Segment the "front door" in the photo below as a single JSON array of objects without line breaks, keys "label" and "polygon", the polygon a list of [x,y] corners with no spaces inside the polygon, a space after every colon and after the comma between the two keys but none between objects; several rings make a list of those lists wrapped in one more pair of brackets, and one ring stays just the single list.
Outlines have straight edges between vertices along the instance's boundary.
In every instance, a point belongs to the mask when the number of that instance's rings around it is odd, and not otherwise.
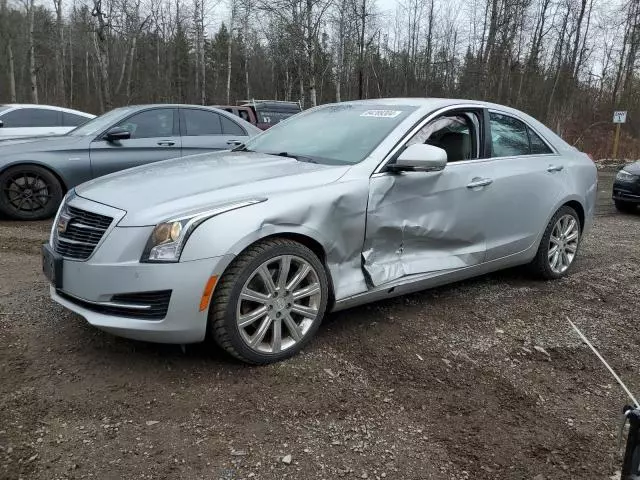
[{"label": "front door", "polygon": [[378,173],[371,177],[368,206],[366,233],[363,251],[363,268],[371,286],[379,286],[405,276],[428,273],[439,273],[481,264],[485,260],[486,246],[486,233],[483,216],[495,200],[491,192],[491,182],[486,176],[486,163],[491,159],[482,159],[485,149],[482,131],[482,116],[480,112],[456,112],[437,118],[426,125],[405,144],[428,143],[442,148],[447,152],[448,162],[444,170],[439,172]]},{"label": "front door", "polygon": [[126,119],[119,122],[111,127],[122,127],[131,133],[130,139],[115,141],[108,141],[102,136],[95,139],[90,145],[90,154],[92,173],[94,178],[125,169],[145,164],[178,157],[181,155],[181,139],[179,135],[177,121],[177,110],[173,108],[155,108],[136,113]]}]

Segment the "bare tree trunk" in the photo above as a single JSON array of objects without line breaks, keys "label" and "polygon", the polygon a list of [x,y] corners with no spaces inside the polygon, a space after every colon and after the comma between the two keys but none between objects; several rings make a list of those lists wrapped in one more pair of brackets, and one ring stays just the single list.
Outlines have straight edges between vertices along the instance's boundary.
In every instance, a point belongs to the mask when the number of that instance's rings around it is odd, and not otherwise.
[{"label": "bare tree trunk", "polygon": [[108,24],[107,21],[108,16],[102,11],[102,0],[93,0],[94,7],[92,11],[92,16],[97,19],[98,25],[94,33],[93,39],[95,48],[100,80],[102,97],[102,102],[101,109],[111,110],[113,107],[109,74],[109,59],[107,43]]},{"label": "bare tree trunk", "polygon": [[33,104],[39,104],[37,80],[37,74],[35,62],[34,30],[35,16],[34,0],[29,0],[29,9],[28,13],[29,19],[29,67],[31,91],[31,100]]},{"label": "bare tree trunk", "polygon": [[243,53],[244,59],[245,80],[246,100],[251,98],[250,86],[249,63],[249,18],[251,10],[251,5],[250,0],[245,0],[245,14],[243,24],[244,49]]},{"label": "bare tree trunk", "polygon": [[204,22],[205,9],[204,6],[205,0],[200,0],[200,42],[201,40],[200,49],[200,57],[201,79],[200,102],[202,105],[206,105],[206,74],[205,51]]},{"label": "bare tree trunk", "polygon": [[232,46],[234,25],[234,21],[236,6],[235,0],[230,0],[232,1],[231,10],[231,15],[229,29],[229,35],[227,49],[227,71],[226,94],[226,100],[227,104],[230,104],[231,90],[231,84],[232,62]]},{"label": "bare tree trunk", "polygon": [[53,0],[55,12],[56,12],[56,20],[57,38],[58,42],[55,53],[56,69],[56,100],[59,105],[65,105],[64,59],[64,40],[63,29],[62,6],[62,0]]},{"label": "bare tree trunk", "polygon": [[7,49],[9,68],[9,79],[10,95],[11,103],[16,103],[17,101],[16,89],[15,72],[14,56],[11,41],[9,38],[7,45]]},{"label": "bare tree trunk", "polygon": [[132,40],[129,58],[129,64],[127,73],[126,88],[126,98],[127,104],[131,104],[132,94],[132,74],[134,66],[134,62],[136,54],[137,46],[137,35],[135,35]]},{"label": "bare tree trunk", "polygon": [[317,105],[316,90],[316,75],[315,58],[314,31],[312,23],[312,16],[313,0],[307,0],[306,11],[306,27],[307,31],[306,40],[306,47],[308,58],[308,80],[310,104],[313,108]]},{"label": "bare tree trunk", "polygon": [[74,96],[74,68],[73,59],[74,55],[73,48],[73,43],[71,37],[71,33],[70,30],[68,35],[69,39],[69,107],[73,108]]},{"label": "bare tree trunk", "polygon": [[90,99],[90,79],[89,56],[89,52],[87,49],[85,52],[85,103],[89,105]]}]

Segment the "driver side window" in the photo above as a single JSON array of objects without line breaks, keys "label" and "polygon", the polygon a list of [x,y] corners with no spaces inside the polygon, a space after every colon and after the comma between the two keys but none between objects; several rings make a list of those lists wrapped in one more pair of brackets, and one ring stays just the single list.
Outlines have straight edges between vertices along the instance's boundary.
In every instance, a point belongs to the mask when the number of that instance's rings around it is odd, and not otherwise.
[{"label": "driver side window", "polygon": [[440,117],[428,123],[413,136],[406,144],[407,147],[414,144],[420,143],[432,145],[441,148],[447,152],[447,162],[453,162],[478,158],[477,152],[478,150],[476,143],[477,135],[477,117],[473,123],[471,115],[476,114],[455,114]]},{"label": "driver side window", "polygon": [[134,115],[119,123],[116,127],[122,127],[131,133],[131,139],[151,138],[160,137],[169,137],[173,136],[174,113],[173,109],[160,108],[144,111]]}]

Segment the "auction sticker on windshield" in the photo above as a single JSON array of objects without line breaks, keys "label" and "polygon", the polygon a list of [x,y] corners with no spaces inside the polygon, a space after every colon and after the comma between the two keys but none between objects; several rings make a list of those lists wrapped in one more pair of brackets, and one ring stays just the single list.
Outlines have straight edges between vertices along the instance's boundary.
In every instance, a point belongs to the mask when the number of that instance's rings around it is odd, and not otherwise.
[{"label": "auction sticker on windshield", "polygon": [[364,112],[359,116],[366,117],[377,117],[390,118],[394,118],[402,113],[402,111],[392,110],[368,110]]}]

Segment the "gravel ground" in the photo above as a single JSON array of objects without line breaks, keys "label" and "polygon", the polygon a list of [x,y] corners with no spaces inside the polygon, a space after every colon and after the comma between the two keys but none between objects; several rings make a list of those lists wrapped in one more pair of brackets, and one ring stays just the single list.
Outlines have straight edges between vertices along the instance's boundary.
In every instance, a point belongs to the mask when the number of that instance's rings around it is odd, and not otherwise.
[{"label": "gravel ground", "polygon": [[573,274],[553,283],[532,281],[523,270],[512,270],[331,315],[306,351],[289,361],[266,367],[247,367],[227,358],[211,345],[189,346],[184,353],[179,347],[131,342],[100,332],[48,300],[46,281],[40,273],[39,246],[46,238],[50,223],[0,223],[0,479],[50,479],[332,479],[336,478],[401,479],[608,479],[621,465],[616,446],[617,418],[626,398],[592,353],[580,342],[567,323],[566,316],[578,324],[633,390],[640,393],[639,333],[629,327],[637,317],[640,288],[640,215],[618,215],[609,200],[613,171],[602,169],[597,222],[582,246]]}]

